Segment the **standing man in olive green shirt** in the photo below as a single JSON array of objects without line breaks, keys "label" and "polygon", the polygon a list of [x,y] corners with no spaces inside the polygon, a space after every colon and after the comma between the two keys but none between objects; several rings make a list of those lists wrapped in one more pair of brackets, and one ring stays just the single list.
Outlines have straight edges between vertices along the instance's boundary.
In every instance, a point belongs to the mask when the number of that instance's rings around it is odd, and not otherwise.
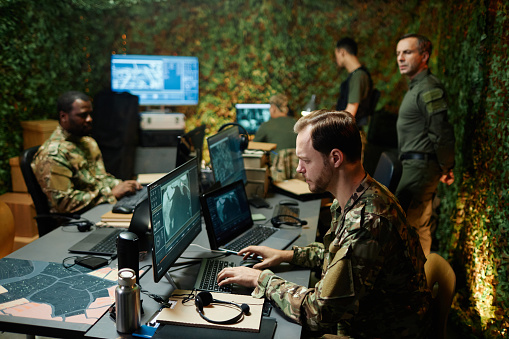
[{"label": "standing man in olive green shirt", "polygon": [[396,195],[407,214],[408,223],[417,228],[425,256],[430,253],[432,239],[430,223],[432,211],[432,202],[439,180],[449,185],[455,180],[452,170],[454,163],[454,152],[455,142],[453,126],[448,122],[446,94],[443,85],[429,70],[428,63],[432,50],[432,44],[426,37],[415,34],[408,34],[400,38],[397,47],[397,61],[401,75],[405,75],[410,79],[409,90],[405,95],[400,107],[397,123],[397,129],[400,157],[403,169],[401,180],[396,191]]}]

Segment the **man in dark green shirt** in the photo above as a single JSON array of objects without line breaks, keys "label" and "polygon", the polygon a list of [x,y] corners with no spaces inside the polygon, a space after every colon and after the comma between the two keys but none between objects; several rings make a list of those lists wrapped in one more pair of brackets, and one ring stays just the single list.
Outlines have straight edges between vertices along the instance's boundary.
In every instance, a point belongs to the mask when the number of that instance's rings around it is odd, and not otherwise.
[{"label": "man in dark green shirt", "polygon": [[407,219],[410,224],[418,229],[421,244],[426,255],[430,253],[431,245],[431,237],[430,222],[432,211],[432,202],[439,180],[450,185],[454,180],[452,169],[454,165],[454,153],[455,141],[453,128],[448,121],[446,95],[445,90],[441,83],[430,71],[428,67],[428,62],[432,49],[431,42],[424,36],[413,34],[408,34],[400,38],[397,47],[397,60],[400,72],[410,79],[409,90],[405,95],[401,104],[397,124],[399,150],[403,168],[402,176],[396,191],[396,195],[407,214]]},{"label": "man in dark green shirt", "polygon": [[369,113],[366,111],[369,107],[369,97],[373,86],[370,75],[366,68],[362,66],[357,56],[357,44],[352,38],[343,38],[337,42],[335,52],[336,62],[339,68],[345,68],[349,73],[348,78],[341,84],[340,93],[336,106],[336,110],[346,110],[356,118],[358,126],[366,125]]}]

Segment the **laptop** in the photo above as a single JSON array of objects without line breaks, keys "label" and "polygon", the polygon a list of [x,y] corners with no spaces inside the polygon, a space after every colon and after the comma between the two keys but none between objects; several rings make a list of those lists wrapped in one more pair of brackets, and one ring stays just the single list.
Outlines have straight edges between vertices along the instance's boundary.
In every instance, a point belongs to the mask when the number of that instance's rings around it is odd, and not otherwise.
[{"label": "laptop", "polygon": [[[240,180],[233,183],[212,191],[210,191],[200,196],[200,201],[210,244],[211,250],[222,250],[237,254],[240,249],[250,245],[259,245],[266,246],[277,249],[285,249],[296,239],[300,236],[300,229],[281,229],[263,225],[254,225],[243,181]],[[253,239],[252,236],[258,237],[262,235],[261,239]]]},{"label": "laptop", "polygon": [[95,255],[101,255],[110,256],[116,253],[116,239],[120,233],[127,231],[135,233],[139,239],[139,245],[140,251],[147,251],[150,247],[148,242],[150,237],[146,234],[149,228],[150,223],[149,204],[147,198],[136,206],[128,229],[116,227],[98,227],[89,235],[68,249],[68,252]]}]

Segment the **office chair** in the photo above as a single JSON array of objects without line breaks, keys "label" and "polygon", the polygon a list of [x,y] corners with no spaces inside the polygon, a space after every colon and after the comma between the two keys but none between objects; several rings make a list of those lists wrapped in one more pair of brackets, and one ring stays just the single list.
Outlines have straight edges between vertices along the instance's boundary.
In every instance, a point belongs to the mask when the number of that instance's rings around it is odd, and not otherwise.
[{"label": "office chair", "polygon": [[400,161],[396,153],[390,152],[382,152],[375,170],[373,177],[376,180],[380,183],[384,185],[393,193],[395,193],[397,187],[402,173],[402,167]]},{"label": "office chair", "polygon": [[15,231],[14,218],[12,213],[8,205],[4,202],[0,200],[0,259],[9,254],[13,251],[15,236]]},{"label": "office chair", "polygon": [[[446,260],[436,253],[430,253],[426,258],[427,260],[424,266],[428,288],[432,291],[433,297],[432,307],[430,309],[431,314],[433,321],[432,332],[429,338],[437,338],[441,339],[446,338],[446,328],[448,315],[450,310],[455,289],[456,281],[456,276],[451,266]],[[438,284],[437,288],[435,288],[435,284]]]},{"label": "office chair", "polygon": [[50,213],[50,209],[47,196],[42,190],[32,169],[31,164],[34,157],[40,146],[34,146],[23,151],[20,157],[20,168],[28,191],[32,198],[36,211],[36,218],[39,235],[40,238],[70,219],[79,218],[79,215]]}]

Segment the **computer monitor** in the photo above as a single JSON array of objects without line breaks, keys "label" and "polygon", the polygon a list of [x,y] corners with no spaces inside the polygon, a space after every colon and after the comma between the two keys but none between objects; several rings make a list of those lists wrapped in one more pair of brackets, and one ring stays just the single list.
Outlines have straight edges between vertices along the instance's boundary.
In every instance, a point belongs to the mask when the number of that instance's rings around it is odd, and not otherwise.
[{"label": "computer monitor", "polygon": [[153,242],[152,251],[154,281],[158,283],[163,276],[167,278],[170,283],[176,287],[168,271],[175,262],[201,231],[201,213],[199,196],[198,165],[196,157],[172,171],[156,181],[148,185],[148,191]]},{"label": "computer monitor", "polygon": [[255,134],[261,124],[269,120],[271,116],[270,115],[270,104],[263,104],[244,103],[235,105],[236,113],[236,121],[246,129],[249,134]]},{"label": "computer monitor", "polygon": [[238,126],[233,126],[222,130],[216,134],[209,137],[207,139],[209,154],[212,166],[212,170],[215,182],[219,182],[221,186],[225,186],[239,180],[243,180],[244,184],[246,184],[247,180],[241,148],[241,140]]},{"label": "computer monitor", "polygon": [[196,157],[199,165],[200,165],[202,160],[203,148],[205,133],[205,125],[202,125],[186,133],[179,137],[179,143],[177,147],[177,154],[176,167],[180,166],[194,157]]},{"label": "computer monitor", "polygon": [[139,97],[139,105],[146,106],[164,106],[197,105],[199,94],[199,65],[197,57],[142,55],[121,55],[113,54],[111,57],[111,89],[115,92],[128,92]]}]

